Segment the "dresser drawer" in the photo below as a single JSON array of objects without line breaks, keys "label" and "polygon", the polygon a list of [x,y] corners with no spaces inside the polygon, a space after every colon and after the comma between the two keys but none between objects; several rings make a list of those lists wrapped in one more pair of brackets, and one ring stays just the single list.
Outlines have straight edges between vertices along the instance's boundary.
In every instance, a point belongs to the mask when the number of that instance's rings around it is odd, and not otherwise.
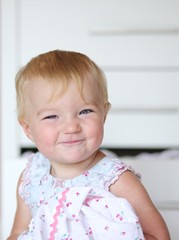
[{"label": "dresser drawer", "polygon": [[179,113],[162,113],[134,112],[125,113],[118,111],[116,112],[111,112],[107,117],[105,125],[105,130],[104,137],[103,146],[107,147],[128,148],[171,148],[179,146]]},{"label": "dresser drawer", "polygon": [[89,49],[88,54],[90,56],[99,64],[103,67],[118,66],[140,66],[144,67],[149,66],[178,66],[179,60],[179,43],[177,34],[173,36],[160,36],[162,35],[157,36],[141,34],[142,35],[136,36],[131,35],[127,36],[96,36],[87,39],[88,43],[87,50]]},{"label": "dresser drawer", "polygon": [[123,72],[117,71],[119,72],[106,72],[107,82],[108,80],[109,97],[113,108],[120,108],[125,109],[132,108],[139,108],[152,109],[150,108],[157,109],[168,109],[175,110],[173,109],[179,110],[179,95],[178,91],[179,87],[179,72],[146,72]]}]

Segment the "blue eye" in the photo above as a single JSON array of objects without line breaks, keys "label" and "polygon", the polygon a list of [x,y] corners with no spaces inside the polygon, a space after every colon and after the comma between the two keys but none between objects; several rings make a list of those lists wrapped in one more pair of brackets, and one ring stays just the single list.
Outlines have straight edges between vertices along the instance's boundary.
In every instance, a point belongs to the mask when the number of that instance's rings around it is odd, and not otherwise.
[{"label": "blue eye", "polygon": [[43,120],[48,119],[55,119],[59,117],[56,115],[50,115],[44,118],[43,119]]},{"label": "blue eye", "polygon": [[93,110],[89,109],[85,109],[81,111],[80,114],[80,115],[83,114],[87,114],[93,112]]}]

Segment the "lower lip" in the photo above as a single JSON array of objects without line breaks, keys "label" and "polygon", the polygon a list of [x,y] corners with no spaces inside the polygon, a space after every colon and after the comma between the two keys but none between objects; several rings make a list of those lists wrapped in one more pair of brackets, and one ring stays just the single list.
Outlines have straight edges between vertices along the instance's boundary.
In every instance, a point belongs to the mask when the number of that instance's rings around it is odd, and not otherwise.
[{"label": "lower lip", "polygon": [[81,144],[82,142],[82,140],[79,140],[75,141],[71,141],[65,142],[61,142],[61,145],[67,146],[71,146]]}]

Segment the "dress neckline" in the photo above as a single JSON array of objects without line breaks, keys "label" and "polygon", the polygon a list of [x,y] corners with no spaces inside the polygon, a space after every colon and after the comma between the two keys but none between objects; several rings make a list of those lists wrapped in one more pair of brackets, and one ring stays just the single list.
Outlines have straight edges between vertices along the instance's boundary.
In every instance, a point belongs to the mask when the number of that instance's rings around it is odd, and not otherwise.
[{"label": "dress neckline", "polygon": [[49,160],[47,159],[49,163],[49,166],[47,170],[47,175],[54,181],[58,184],[60,185],[64,185],[65,182],[72,182],[74,179],[85,178],[99,166],[104,162],[107,156],[105,156],[101,159],[94,165],[89,169],[86,171],[85,171],[78,175],[72,178],[65,179],[56,177],[51,174],[51,165]]}]

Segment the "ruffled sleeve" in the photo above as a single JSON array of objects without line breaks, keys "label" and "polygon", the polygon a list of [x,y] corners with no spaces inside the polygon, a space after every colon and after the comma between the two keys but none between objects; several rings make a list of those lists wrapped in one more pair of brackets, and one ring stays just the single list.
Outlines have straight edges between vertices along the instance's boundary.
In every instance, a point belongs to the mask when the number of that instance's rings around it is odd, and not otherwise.
[{"label": "ruffled sleeve", "polygon": [[[38,153],[30,155],[28,160],[27,165],[23,173],[22,180],[22,182],[19,187],[19,193],[25,202],[30,207],[32,211],[39,207],[39,206],[44,200],[43,192],[46,192],[42,190],[47,187],[49,181],[48,180],[49,176],[50,162],[46,159],[39,153]],[[39,201],[38,203],[35,196],[39,196]]]},{"label": "ruffled sleeve", "polygon": [[81,179],[81,183],[83,180],[83,185],[86,186],[97,186],[105,189],[109,191],[110,186],[117,181],[124,172],[129,171],[133,172],[137,177],[138,178],[140,179],[140,174],[136,173],[132,167],[127,165],[118,158],[109,156],[106,156],[91,169],[83,174],[83,179]]}]

